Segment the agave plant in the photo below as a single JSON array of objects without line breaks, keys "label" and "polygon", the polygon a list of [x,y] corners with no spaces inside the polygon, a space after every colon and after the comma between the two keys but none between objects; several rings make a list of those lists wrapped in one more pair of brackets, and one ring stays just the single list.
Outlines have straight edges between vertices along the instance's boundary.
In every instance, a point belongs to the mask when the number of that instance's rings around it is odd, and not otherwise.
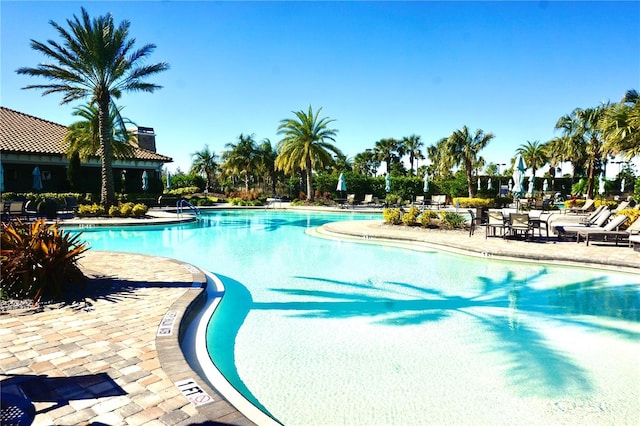
[{"label": "agave plant", "polygon": [[42,298],[56,298],[62,296],[74,285],[84,283],[84,276],[77,264],[78,256],[88,250],[87,245],[79,241],[80,234],[72,235],[61,230],[58,223],[47,225],[43,218],[27,224],[17,219],[2,224],[0,261],[2,272],[0,280],[3,297],[7,297],[23,299],[32,298],[34,305]]}]

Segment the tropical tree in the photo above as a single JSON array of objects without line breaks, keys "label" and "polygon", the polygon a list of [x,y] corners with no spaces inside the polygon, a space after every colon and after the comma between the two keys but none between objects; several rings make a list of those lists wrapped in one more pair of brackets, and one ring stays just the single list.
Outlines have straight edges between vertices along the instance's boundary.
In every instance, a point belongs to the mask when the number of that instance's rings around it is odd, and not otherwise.
[{"label": "tropical tree", "polygon": [[203,149],[192,154],[193,161],[191,166],[190,173],[195,174],[204,174],[206,183],[205,184],[205,190],[208,192],[212,187],[214,177],[218,167],[217,158],[218,158],[214,151],[210,151],[207,144]]},{"label": "tropical tree", "polygon": [[640,96],[636,90],[628,90],[620,102],[610,106],[605,112],[600,123],[600,127],[603,133],[604,145],[604,149],[615,155],[622,155],[624,159],[628,161],[635,156],[640,155]]},{"label": "tropical tree", "polygon": [[604,115],[607,106],[601,106],[597,107],[584,109],[576,108],[571,114],[561,117],[556,124],[556,129],[560,129],[563,134],[561,139],[564,144],[563,148],[568,152],[576,152],[585,153],[582,159],[583,166],[588,172],[587,197],[592,198],[595,191],[595,182],[596,176],[600,170],[603,159],[606,159],[608,151],[604,150],[602,144],[602,132],[600,122]]},{"label": "tropical tree", "polygon": [[[81,160],[86,161],[91,157],[99,155],[100,149],[100,133],[99,112],[95,104],[74,107],[73,115],[83,119],[73,123],[69,126],[63,141],[67,144],[66,154],[67,158],[71,158],[77,154]],[[112,133],[109,138],[111,149],[115,158],[127,158],[133,155],[136,136],[127,130],[127,124],[134,124],[129,120],[122,117],[120,113],[121,109],[111,102],[109,113],[110,126]]]},{"label": "tropical tree", "polygon": [[283,135],[283,139],[278,144],[278,155],[275,162],[276,169],[292,174],[298,171],[302,171],[306,174],[307,200],[312,201],[314,197],[312,178],[314,168],[321,168],[334,162],[332,153],[339,156],[343,155],[341,151],[328,141],[334,142],[338,130],[328,127],[335,120],[324,117],[320,118],[321,108],[314,114],[310,105],[307,113],[302,110],[294,112],[296,118],[281,120],[277,133]]},{"label": "tropical tree", "polygon": [[405,152],[409,155],[410,169],[410,174],[414,176],[414,161],[416,162],[420,159],[424,159],[421,149],[423,146],[420,136],[414,134],[410,136],[403,138],[401,143]]},{"label": "tropical tree", "polygon": [[380,140],[375,143],[374,149],[375,157],[378,161],[385,162],[386,166],[386,173],[390,173],[391,169],[391,163],[400,160],[400,156],[399,152],[400,148],[400,141],[393,138],[386,138]]},{"label": "tropical tree", "polygon": [[353,170],[357,173],[364,174],[362,175],[373,177],[376,173],[380,165],[380,161],[376,159],[375,153],[371,149],[367,149],[360,153],[356,154],[353,161]]},{"label": "tropical tree", "polygon": [[147,44],[134,51],[135,39],[129,37],[129,21],[123,21],[116,27],[111,14],[91,19],[86,10],[81,8],[81,19],[74,15],[73,19],[67,20],[69,32],[53,21],[49,21],[63,40],[62,44],[49,39],[46,44],[31,39],[31,48],[52,59],[52,63],[41,63],[34,68],[27,67],[19,68],[16,73],[39,77],[44,77],[52,82],[45,84],[27,85],[24,89],[42,89],[44,94],[62,93],[62,105],[79,99],[90,98],[90,103],[98,106],[101,164],[101,205],[108,206],[115,203],[115,189],[112,168],[113,154],[111,140],[112,135],[111,122],[109,118],[110,105],[114,99],[119,99],[124,92],[135,91],[153,92],[161,86],[145,82],[143,79],[170,68],[165,62],[150,64],[144,62],[156,47],[152,44]]},{"label": "tropical tree", "polygon": [[485,134],[483,130],[477,129],[475,134],[471,134],[465,125],[462,129],[454,131],[447,140],[444,153],[448,163],[452,163],[455,166],[461,165],[465,172],[467,178],[468,194],[470,198],[474,197],[474,187],[472,179],[472,174],[476,164],[478,163],[478,155],[481,150],[485,148],[495,136],[490,132]]},{"label": "tropical tree", "polygon": [[266,138],[257,146],[256,159],[256,174],[261,175],[264,183],[270,186],[271,192],[275,194],[276,189],[277,175],[278,175],[275,169],[275,161],[277,154],[268,138]]},{"label": "tropical tree", "polygon": [[451,173],[451,169],[453,166],[452,160],[446,155],[447,143],[447,138],[442,138],[435,144],[426,148],[427,157],[431,163],[429,166],[429,174],[434,176],[441,175],[447,175]]},{"label": "tropical tree", "polygon": [[527,166],[531,167],[534,178],[536,171],[548,162],[547,152],[544,144],[537,140],[536,141],[526,141],[526,143],[519,146],[516,151],[517,153],[521,154]]},{"label": "tropical tree", "polygon": [[258,167],[259,156],[258,155],[258,148],[255,141],[255,134],[248,135],[240,134],[237,143],[228,143],[224,146],[228,149],[223,154],[223,158],[224,162],[222,168],[229,174],[243,178],[245,185],[245,191],[248,192],[250,188],[250,183],[252,179],[254,170]]}]

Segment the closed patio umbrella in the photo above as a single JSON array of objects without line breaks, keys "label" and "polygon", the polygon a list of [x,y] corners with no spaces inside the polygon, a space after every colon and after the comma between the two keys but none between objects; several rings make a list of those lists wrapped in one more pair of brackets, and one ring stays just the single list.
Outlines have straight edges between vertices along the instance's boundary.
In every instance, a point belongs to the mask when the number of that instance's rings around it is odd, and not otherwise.
[{"label": "closed patio umbrella", "polygon": [[477,190],[480,191],[481,189],[481,180],[478,176],[477,183]]},{"label": "closed patio umbrella", "polygon": [[625,179],[624,177],[621,181],[621,193],[624,193],[625,187]]},{"label": "closed patio umbrella", "polygon": [[603,174],[601,173],[599,177],[599,194],[602,195],[605,193],[605,179]]},{"label": "closed patio umbrella", "polygon": [[429,191],[429,178],[427,173],[425,173],[424,177],[423,192],[426,193]]},{"label": "closed patio umbrella", "polygon": [[493,179],[489,178],[487,184],[487,189],[490,190],[492,189],[492,180]]},{"label": "closed patio umbrella", "polygon": [[547,192],[548,190],[548,186],[549,184],[548,179],[545,179],[543,183],[543,192]]},{"label": "closed patio umbrella", "polygon": [[344,177],[343,173],[340,173],[337,185],[337,190],[342,192],[347,191],[346,183]]},{"label": "closed patio umbrella", "polygon": [[38,191],[42,191],[43,187],[42,180],[42,178],[40,170],[38,166],[36,166],[33,171],[32,173],[33,177],[33,184],[32,186],[34,190]]},{"label": "closed patio umbrella", "polygon": [[530,178],[529,176],[528,190],[528,194],[531,196],[533,196],[534,192],[534,178],[532,175]]},{"label": "closed patio umbrella", "polygon": [[391,190],[391,179],[390,174],[387,174],[385,178],[385,190],[386,192],[390,192]]},{"label": "closed patio umbrella", "polygon": [[526,167],[524,160],[521,154],[518,154],[515,160],[514,165],[513,175],[512,176],[514,183],[512,190],[512,193],[516,196],[521,197],[524,193],[524,174]]},{"label": "closed patio umbrella", "polygon": [[146,170],[144,170],[142,176],[142,187],[143,191],[147,191],[148,189],[148,175]]},{"label": "closed patio umbrella", "polygon": [[167,172],[166,181],[166,189],[171,189],[171,174],[168,170]]}]

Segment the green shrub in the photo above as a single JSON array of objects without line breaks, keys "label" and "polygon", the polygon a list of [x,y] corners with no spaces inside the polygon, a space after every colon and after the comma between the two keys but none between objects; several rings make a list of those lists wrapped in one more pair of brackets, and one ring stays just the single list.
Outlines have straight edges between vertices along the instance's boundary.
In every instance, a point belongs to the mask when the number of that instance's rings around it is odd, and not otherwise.
[{"label": "green shrub", "polygon": [[460,228],[464,228],[466,222],[463,216],[457,213],[453,212],[445,212],[443,218],[445,223],[451,228],[456,229]]},{"label": "green shrub", "polygon": [[78,256],[88,250],[87,246],[79,241],[80,233],[73,236],[59,229],[58,223],[47,225],[44,219],[37,220],[31,223],[23,223],[19,219],[6,223],[2,223],[1,250],[0,260],[2,272],[1,285],[3,297],[7,297],[23,299],[31,298],[35,305],[42,297],[51,298],[62,296],[70,285],[76,285],[84,281],[84,276],[77,265]]},{"label": "green shrub", "polygon": [[459,202],[459,206],[463,208],[476,207],[489,207],[494,205],[494,199],[482,198],[457,197],[453,199],[453,205],[456,205],[457,202]]},{"label": "green shrub", "polygon": [[386,223],[394,225],[400,224],[402,221],[402,213],[401,209],[384,209],[383,212],[383,218],[385,222]]},{"label": "green shrub", "polygon": [[402,221],[405,225],[410,226],[416,225],[420,214],[420,210],[418,207],[412,206],[402,215]]},{"label": "green shrub", "polygon": [[109,216],[117,217],[120,216],[121,212],[120,211],[120,206],[118,205],[113,205],[109,207],[109,213],[108,211]]},{"label": "green shrub", "polygon": [[438,213],[432,210],[424,210],[421,215],[419,219],[421,226],[426,228],[435,226],[434,225],[434,220],[439,218],[440,216]]}]

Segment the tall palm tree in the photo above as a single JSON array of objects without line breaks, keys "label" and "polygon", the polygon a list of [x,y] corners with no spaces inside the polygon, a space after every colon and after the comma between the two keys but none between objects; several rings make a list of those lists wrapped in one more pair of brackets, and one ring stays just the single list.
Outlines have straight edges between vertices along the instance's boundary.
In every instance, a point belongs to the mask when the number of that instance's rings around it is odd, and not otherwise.
[{"label": "tall palm tree", "polygon": [[453,164],[453,160],[446,155],[447,143],[448,138],[442,138],[434,145],[428,146],[426,150],[427,156],[431,163],[428,167],[429,173],[432,175],[446,175],[450,174]]},{"label": "tall palm tree", "polygon": [[402,138],[402,143],[404,150],[408,153],[409,157],[410,167],[410,174],[414,176],[414,161],[418,161],[420,159],[425,159],[420,149],[424,146],[420,136],[414,134],[410,136]]},{"label": "tall palm tree", "polygon": [[467,177],[468,189],[469,198],[474,198],[474,186],[472,180],[472,174],[475,165],[478,161],[478,155],[481,150],[485,148],[495,136],[490,132],[485,134],[482,130],[478,129],[474,134],[470,134],[467,127],[464,125],[462,129],[454,131],[448,138],[446,143],[445,156],[455,165],[462,165]]},{"label": "tall palm tree", "polygon": [[283,135],[283,139],[278,143],[278,155],[275,162],[276,168],[287,173],[294,173],[299,170],[306,173],[307,200],[312,201],[314,197],[312,182],[313,167],[321,168],[334,162],[331,152],[339,156],[343,155],[339,149],[328,141],[334,142],[338,130],[328,127],[335,120],[324,117],[320,118],[321,107],[314,116],[311,105],[307,113],[302,110],[294,112],[296,119],[282,119],[278,128],[278,134]]},{"label": "tall palm tree", "polygon": [[[66,152],[67,158],[72,158],[76,153],[83,162],[93,156],[99,155],[100,151],[100,132],[99,113],[95,103],[74,108],[73,115],[83,119],[73,123],[69,126],[64,138],[64,142],[68,145]],[[134,144],[136,136],[126,129],[127,124],[134,124],[129,120],[122,117],[120,113],[121,109],[110,103],[109,119],[111,124],[112,133],[110,138],[110,143],[113,154],[116,158],[127,158],[133,155]]]},{"label": "tall palm tree", "polygon": [[525,144],[520,145],[516,150],[517,153],[521,154],[527,166],[531,167],[534,178],[536,171],[543,166],[549,161],[545,145],[536,140],[532,142],[527,140]]},{"label": "tall palm tree", "polygon": [[255,140],[255,135],[248,135],[240,134],[237,143],[229,143],[225,145],[228,150],[223,153],[224,162],[223,167],[227,172],[234,175],[243,177],[245,184],[245,191],[248,192],[250,188],[250,182],[252,181],[253,173],[257,166],[258,162],[258,149]]},{"label": "tall palm tree", "polygon": [[145,63],[147,57],[156,47],[152,44],[147,44],[134,51],[135,39],[129,37],[129,21],[123,21],[116,27],[110,14],[91,19],[86,10],[82,7],[80,20],[75,14],[73,19],[67,20],[69,32],[53,21],[49,21],[63,41],[62,45],[50,39],[46,44],[31,39],[31,48],[52,59],[53,63],[42,63],[33,68],[25,67],[17,69],[17,73],[38,77],[43,77],[53,82],[45,84],[29,85],[24,89],[42,89],[44,94],[59,93],[63,95],[62,104],[89,97],[91,104],[96,104],[98,109],[101,159],[101,205],[108,206],[115,203],[115,189],[112,168],[113,154],[110,141],[112,133],[109,117],[109,107],[114,99],[119,99],[124,92],[133,91],[153,92],[161,86],[145,82],[144,79],[169,68],[168,64],[162,62],[154,64]]},{"label": "tall palm tree", "polygon": [[217,156],[214,151],[210,151],[207,144],[203,149],[192,154],[193,161],[192,162],[190,173],[195,174],[205,174],[206,185],[205,189],[207,192],[211,189],[215,173],[218,167]]},{"label": "tall palm tree", "polygon": [[606,110],[599,125],[603,132],[604,144],[604,148],[616,155],[621,154],[627,161],[635,156],[640,155],[640,96],[636,90],[628,90],[620,102],[612,105]]},{"label": "tall palm tree", "polygon": [[587,197],[592,198],[595,191],[595,180],[603,159],[605,159],[608,153],[602,146],[602,130],[599,124],[607,107],[605,106],[583,109],[577,108],[569,115],[561,116],[556,125],[556,129],[562,130],[562,139],[566,144],[565,148],[569,151],[580,152],[584,153],[583,162],[583,167],[587,169],[588,173]]},{"label": "tall palm tree", "polygon": [[376,159],[374,152],[370,149],[366,149],[366,150],[360,153],[356,154],[353,161],[353,169],[354,171],[363,175],[374,177],[380,165],[380,161]]},{"label": "tall palm tree", "polygon": [[275,161],[277,154],[272,145],[270,139],[266,138],[257,146],[256,161],[256,173],[262,176],[263,182],[269,186],[272,193],[275,194],[276,190],[276,186],[277,174],[275,170]]},{"label": "tall palm tree", "polygon": [[385,162],[386,166],[386,172],[388,175],[391,171],[391,162],[399,160],[399,155],[398,151],[400,147],[400,141],[393,138],[386,138],[380,140],[375,143],[374,150],[375,155],[377,160]]}]

